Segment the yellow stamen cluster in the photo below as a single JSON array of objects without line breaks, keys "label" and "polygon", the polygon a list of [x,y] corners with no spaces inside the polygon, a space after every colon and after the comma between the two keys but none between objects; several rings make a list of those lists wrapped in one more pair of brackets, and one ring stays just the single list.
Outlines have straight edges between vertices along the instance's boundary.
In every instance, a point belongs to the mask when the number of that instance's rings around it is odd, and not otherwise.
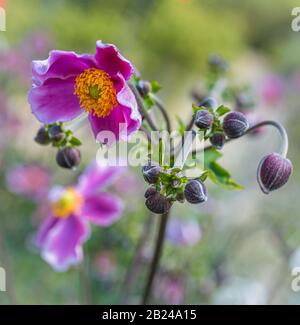
[{"label": "yellow stamen cluster", "polygon": [[117,97],[115,88],[113,83],[109,75],[105,72],[101,70],[94,68],[87,68],[84,72],[77,76],[75,83],[74,91],[74,95],[78,96],[80,103],[80,107],[85,110],[89,113],[92,113],[98,117],[105,117],[109,115],[112,110],[117,104]]},{"label": "yellow stamen cluster", "polygon": [[59,218],[66,218],[71,215],[79,212],[81,208],[83,201],[83,199],[81,195],[73,188],[67,188],[62,194],[57,201],[53,202],[52,205],[52,209],[53,215]]}]

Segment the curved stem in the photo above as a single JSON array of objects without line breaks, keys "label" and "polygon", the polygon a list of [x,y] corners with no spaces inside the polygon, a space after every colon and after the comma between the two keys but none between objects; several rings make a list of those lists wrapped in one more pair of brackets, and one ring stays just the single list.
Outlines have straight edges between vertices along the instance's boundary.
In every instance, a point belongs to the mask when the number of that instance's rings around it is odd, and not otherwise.
[{"label": "curved stem", "polygon": [[128,85],[132,91],[136,99],[139,111],[143,118],[146,120],[153,131],[157,131],[158,130],[144,106],[143,101],[138,91],[134,85],[130,82],[128,82]]},{"label": "curved stem", "polygon": [[154,216],[151,212],[147,217],[147,218],[144,224],[142,234],[141,234],[135,249],[131,263],[128,268],[121,290],[121,304],[127,304],[129,296],[129,291],[133,283],[136,279],[138,273],[142,264],[143,252],[146,243],[150,235],[154,219]]},{"label": "curved stem", "polygon": [[154,100],[155,104],[160,111],[165,121],[167,130],[170,134],[172,130],[171,123],[171,122],[167,112],[163,104],[160,99],[156,96],[155,95],[151,95],[151,98]]},{"label": "curved stem", "polygon": [[[243,136],[250,133],[259,128],[268,125],[274,126],[279,132],[281,136],[281,146],[279,152],[283,157],[287,157],[288,147],[288,137],[285,128],[279,123],[275,121],[270,120],[266,120],[256,124],[251,127],[245,132]],[[206,150],[208,150],[214,147],[213,145],[210,145],[203,148],[196,150],[192,151],[193,154],[199,152]],[[240,139],[238,138],[226,138],[226,143],[230,142],[233,140]]]},{"label": "curved stem", "polygon": [[283,157],[286,157],[287,156],[288,148],[288,138],[287,133],[283,125],[275,121],[270,120],[266,120],[256,124],[248,129],[245,134],[250,133],[256,129],[266,125],[270,125],[274,127],[279,131],[281,138],[281,146],[279,152]]},{"label": "curved stem", "polygon": [[142,300],[142,304],[147,304],[149,300],[153,285],[153,282],[158,269],[160,259],[162,252],[164,241],[166,228],[168,220],[170,213],[170,209],[169,211],[161,216],[160,224],[159,227],[159,231],[157,237],[155,249],[150,268],[147,278],[146,286],[144,292]]}]

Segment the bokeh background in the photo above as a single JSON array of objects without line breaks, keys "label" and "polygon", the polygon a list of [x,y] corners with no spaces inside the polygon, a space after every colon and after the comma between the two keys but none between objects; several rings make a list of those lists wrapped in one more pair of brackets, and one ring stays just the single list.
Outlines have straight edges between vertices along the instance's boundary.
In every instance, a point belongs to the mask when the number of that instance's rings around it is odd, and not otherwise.
[{"label": "bokeh background", "polygon": [[[265,118],[279,120],[286,126],[290,139],[289,157],[295,166],[293,176],[285,187],[267,196],[261,193],[256,182],[256,168],[261,157],[277,148],[280,140],[276,131],[267,129],[255,136],[246,137],[225,146],[222,164],[231,171],[233,178],[246,188],[242,191],[231,191],[209,184],[209,199],[206,204],[194,207],[179,204],[174,210],[168,230],[168,238],[151,302],[167,304],[300,304],[300,294],[291,290],[291,268],[300,265],[300,225],[299,174],[300,149],[299,142],[300,34],[291,30],[291,10],[300,2],[291,0],[222,0],[32,0],[7,0],[0,2],[6,8],[7,30],[0,34],[0,266],[6,269],[8,292],[0,292],[0,304],[73,304],[84,303],[80,267],[61,273],[56,273],[41,259],[32,239],[42,216],[43,198],[35,200],[17,194],[17,188],[8,188],[7,177],[12,168],[33,163],[47,169],[43,174],[39,168],[34,171],[37,189],[44,184],[71,184],[90,161],[94,159],[97,147],[88,128],[79,129],[78,135],[83,141],[82,151],[84,160],[76,172],[59,169],[55,163],[55,149],[38,146],[33,140],[39,125],[31,114],[27,99],[27,92],[31,85],[30,60],[46,58],[50,49],[70,50],[93,53],[97,39],[116,44],[135,65],[145,79],[156,80],[163,86],[159,94],[172,114],[174,124],[176,114],[187,120],[191,110],[191,90],[199,85],[205,73],[207,58],[211,53],[218,53],[231,63],[230,77],[236,85],[247,83],[254,89],[257,102],[254,117],[258,120]],[[110,228],[96,228],[86,247],[89,257],[89,274],[92,285],[92,302],[101,304],[138,303],[149,262],[158,216],[151,219],[145,240],[145,247],[138,263],[139,268],[129,295],[122,297],[123,280],[130,264],[148,215],[144,206],[143,191],[145,187],[139,170],[130,170],[111,188],[123,198],[126,209],[121,220]]]}]

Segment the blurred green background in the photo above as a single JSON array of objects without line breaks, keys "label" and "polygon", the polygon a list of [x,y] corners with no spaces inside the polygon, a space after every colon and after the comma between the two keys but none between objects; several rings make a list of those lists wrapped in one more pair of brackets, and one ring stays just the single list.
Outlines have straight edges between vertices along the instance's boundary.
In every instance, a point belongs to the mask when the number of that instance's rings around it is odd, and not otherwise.
[{"label": "blurred green background", "polygon": [[[42,260],[31,242],[37,223],[32,217],[36,209],[36,204],[9,192],[5,183],[5,174],[12,166],[35,161],[51,169],[54,183],[65,184],[72,182],[88,162],[95,157],[97,147],[91,138],[88,128],[80,130],[80,135],[85,139],[83,148],[84,162],[76,173],[61,171],[54,163],[54,149],[42,148],[32,141],[38,126],[32,115],[26,98],[30,83],[30,60],[46,58],[49,48],[94,53],[96,40],[113,43],[133,62],[144,79],[157,79],[162,86],[160,95],[165,102],[175,121],[175,113],[188,120],[192,101],[189,95],[192,88],[199,83],[206,69],[207,56],[212,53],[219,53],[232,64],[231,77],[237,84],[246,82],[257,88],[258,94],[261,80],[271,74],[279,75],[284,85],[284,95],[278,107],[257,107],[262,117],[282,121],[287,128],[290,138],[290,158],[294,165],[294,174],[287,186],[267,197],[260,192],[255,180],[256,168],[260,158],[278,145],[277,133],[269,130],[259,137],[248,138],[229,144],[224,151],[223,164],[232,172],[234,179],[245,186],[244,191],[227,191],[214,185],[209,186],[209,201],[206,206],[196,207],[178,205],[173,217],[184,221],[195,220],[201,225],[202,236],[200,241],[191,247],[177,245],[167,242],[158,279],[152,301],[156,303],[184,303],[188,304],[217,303],[271,303],[300,304],[300,294],[291,291],[291,265],[300,264],[300,253],[296,254],[300,243],[300,203],[298,199],[300,149],[299,144],[300,34],[291,30],[291,10],[300,2],[292,0],[222,0],[109,0],[6,0],[7,32],[0,32],[0,54],[15,58],[10,63],[13,69],[3,60],[0,79],[1,90],[5,95],[10,115],[17,118],[20,124],[17,135],[1,130],[0,179],[0,265],[7,270],[9,292],[0,292],[0,303],[45,304],[83,304],[80,269],[76,268],[62,274],[56,273]],[[144,208],[143,187],[139,171],[130,171],[137,187],[129,193],[121,193],[126,205],[125,214],[118,223],[107,229],[97,228],[86,248],[89,254],[94,303],[108,304],[119,303],[122,282],[148,214]],[[155,228],[158,221],[155,217],[141,266],[127,303],[139,302]],[[32,34],[46,42],[40,52],[32,50]],[[109,271],[103,273],[103,265],[96,262],[103,256]]]}]

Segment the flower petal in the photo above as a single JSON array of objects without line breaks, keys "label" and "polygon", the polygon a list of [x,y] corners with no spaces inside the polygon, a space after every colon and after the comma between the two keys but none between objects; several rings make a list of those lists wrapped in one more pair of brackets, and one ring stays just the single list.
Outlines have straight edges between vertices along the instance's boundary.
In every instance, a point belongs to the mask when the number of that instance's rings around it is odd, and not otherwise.
[{"label": "flower petal", "polygon": [[139,112],[136,100],[132,92],[123,77],[120,74],[114,78],[114,82],[117,92],[117,100],[119,105],[115,107],[109,115],[103,118],[100,118],[92,114],[89,115],[89,119],[95,137],[99,142],[103,142],[103,136],[99,135],[99,132],[106,131],[111,131],[115,139],[110,139],[109,144],[115,141],[119,141],[121,139],[126,140],[128,136],[140,128],[142,118]]},{"label": "flower petal", "polygon": [[95,67],[95,60],[93,56],[88,54],[79,55],[74,52],[60,51],[55,50],[50,52],[48,59],[44,60],[37,60],[32,62],[32,76],[34,85],[39,85],[43,84],[46,80],[54,78],[63,79],[69,79],[70,77],[74,77],[81,73],[85,70],[91,67]]},{"label": "flower petal", "polygon": [[76,188],[78,192],[82,193],[83,195],[87,195],[104,188],[110,184],[123,172],[123,168],[117,167],[110,167],[100,166],[94,161],[85,171],[80,177]]},{"label": "flower petal", "polygon": [[37,233],[36,236],[35,240],[38,247],[42,247],[44,244],[49,232],[56,224],[59,220],[59,219],[51,215],[49,215],[42,223],[39,228]]},{"label": "flower petal", "polygon": [[84,205],[81,212],[83,216],[93,223],[100,226],[109,226],[120,218],[123,209],[123,205],[121,200],[116,196],[111,194],[105,193],[101,193],[99,194],[91,195],[86,198]]},{"label": "flower petal", "polygon": [[41,231],[40,243],[42,244],[41,250],[43,259],[51,265],[53,269],[60,272],[65,271],[72,265],[79,264],[83,257],[82,245],[87,238],[88,238],[90,231],[87,223],[72,215],[67,218],[57,218],[55,222],[48,218],[48,228],[46,224],[44,231]]},{"label": "flower petal", "polygon": [[78,99],[74,94],[74,77],[65,80],[55,79],[49,79],[39,86],[34,86],[29,93],[28,100],[31,106],[32,112],[40,122],[48,124],[58,122],[65,122],[74,119],[82,113]]},{"label": "flower petal", "polygon": [[106,72],[110,75],[113,76],[121,73],[126,80],[130,78],[134,71],[132,64],[128,60],[123,57],[115,45],[111,44],[106,44],[99,40],[96,43],[96,51],[95,58],[97,62],[98,67]]}]

